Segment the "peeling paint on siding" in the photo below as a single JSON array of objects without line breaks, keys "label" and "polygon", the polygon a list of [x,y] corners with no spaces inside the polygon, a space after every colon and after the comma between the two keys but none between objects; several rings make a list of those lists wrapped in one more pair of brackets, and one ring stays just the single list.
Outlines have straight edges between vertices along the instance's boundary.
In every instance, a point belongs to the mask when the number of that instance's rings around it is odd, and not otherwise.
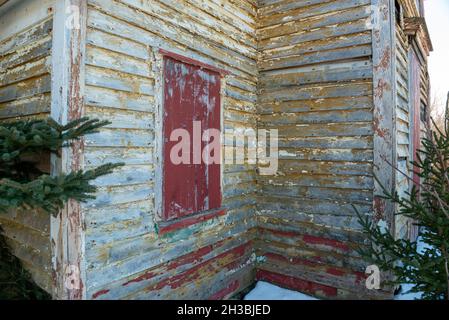
[{"label": "peeling paint on siding", "polygon": [[342,298],[373,295],[364,288],[363,261],[353,253],[353,246],[364,242],[351,204],[356,204],[363,214],[373,215],[373,168],[375,139],[387,135],[382,123],[373,112],[373,95],[381,98],[388,87],[387,83],[373,87],[373,75],[389,63],[389,51],[383,52],[380,61],[373,65],[374,37],[371,28],[371,1],[353,1],[331,1],[301,2],[281,1],[259,7],[260,28],[257,32],[261,50],[259,62],[260,73],[258,109],[261,115],[259,125],[263,128],[279,128],[280,168],[277,176],[258,179],[261,195],[256,207],[259,214],[260,239],[256,248],[259,255],[266,259],[257,266],[257,277],[294,289],[327,298]]},{"label": "peeling paint on siding", "polygon": [[[406,188],[393,172],[391,165],[408,156],[407,76],[404,34],[394,27],[393,0],[318,0],[302,1],[280,0],[148,0],[63,0],[86,5],[85,28],[81,34],[75,32],[72,44],[81,43],[81,48],[67,53],[81,63],[70,66],[71,82],[64,84],[50,71],[57,58],[48,56],[51,49],[68,65],[63,53],[52,48],[51,16],[26,31],[0,43],[0,118],[47,114],[52,100],[52,114],[61,121],[83,115],[112,121],[110,125],[67,152],[62,163],[66,169],[89,168],[108,162],[126,162],[123,168],[96,181],[99,188],[96,199],[80,206],[75,204],[50,226],[39,218],[26,219],[19,213],[6,219],[9,230],[32,228],[28,237],[16,238],[22,244],[36,243],[38,251],[17,250],[18,256],[31,256],[36,265],[52,258],[55,296],[68,299],[225,299],[245,289],[258,278],[322,297],[342,299],[366,297],[381,299],[391,296],[391,291],[369,292],[364,285],[366,263],[353,249],[366,241],[351,205],[355,204],[363,214],[389,222],[390,229],[394,232],[393,207],[379,197],[381,190],[372,177],[375,173],[386,187]],[[259,176],[254,164],[227,164],[222,167],[223,210],[209,217],[182,222],[182,228],[161,225],[162,175],[163,64],[161,52],[169,52],[226,74],[221,80],[222,128],[239,130],[263,128],[279,130],[279,170],[275,176]],[[68,292],[60,287],[65,278],[62,265],[70,261],[81,268],[81,289]],[[425,58],[421,57],[421,102],[427,105],[429,86]],[[53,235],[52,253],[45,249],[42,233]],[[58,86],[69,96],[67,107],[56,108],[63,99]],[[65,222],[71,222],[76,232],[61,229]],[[64,241],[70,241],[71,247],[64,251]],[[409,15],[411,1],[404,0]],[[424,54],[424,43],[416,43]]]},{"label": "peeling paint on siding", "polygon": [[[45,117],[49,115],[51,102],[51,56],[53,29],[52,7],[49,0],[36,6],[38,1],[32,1],[2,13],[0,20],[9,23],[14,20],[15,24],[0,27],[0,121],[9,121],[21,119]],[[31,274],[36,283],[48,292],[52,291],[50,237],[50,217],[47,213],[36,210],[17,210],[0,215],[0,224],[4,230],[9,244],[16,255]],[[41,165],[44,171],[49,171],[49,158],[44,158]],[[26,18],[23,13],[23,6],[27,6],[28,12]]]},{"label": "peeling paint on siding", "polygon": [[[159,51],[163,49],[229,73],[223,80],[222,97],[224,128],[240,127],[256,128],[255,95],[257,77],[255,26],[255,7],[246,1],[146,1],[124,0],[120,1],[90,0],[88,12],[86,75],[86,115],[93,115],[112,120],[113,124],[97,135],[87,138],[85,157],[89,166],[105,161],[124,161],[128,164],[117,174],[102,178],[99,198],[86,206],[86,217],[87,297],[92,298],[179,298],[184,297],[199,298],[198,289],[190,291],[191,286],[208,286],[203,298],[229,296],[251,284],[251,272],[242,272],[252,268],[253,262],[248,265],[241,263],[252,251],[251,246],[246,246],[245,255],[234,256],[233,252],[253,238],[255,225],[251,218],[254,212],[254,199],[256,172],[254,166],[224,166],[223,193],[223,205],[227,210],[212,219],[167,232],[152,226],[158,224],[158,202],[160,191],[160,141],[160,122],[162,65]],[[192,275],[199,273],[203,253],[212,264],[225,265],[239,262],[228,278],[224,278],[225,270],[214,267],[200,278]],[[134,177],[133,173],[140,168],[144,171],[128,181],[120,177]],[[181,269],[186,274],[175,281]]]}]

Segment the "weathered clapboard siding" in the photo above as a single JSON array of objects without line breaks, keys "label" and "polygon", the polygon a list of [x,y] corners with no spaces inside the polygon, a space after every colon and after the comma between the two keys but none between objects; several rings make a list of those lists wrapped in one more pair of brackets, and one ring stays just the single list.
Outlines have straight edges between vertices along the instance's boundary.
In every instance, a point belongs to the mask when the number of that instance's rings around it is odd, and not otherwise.
[{"label": "weathered clapboard siding", "polygon": [[43,21],[25,30],[21,33],[4,40],[0,44],[0,119],[4,119],[48,113],[50,108],[50,89],[51,51],[52,39],[51,35],[52,23],[52,19],[50,15]]},{"label": "weathered clapboard siding", "polygon": [[99,299],[198,298],[225,298],[243,289],[253,281],[254,262],[252,241],[255,237],[254,220],[256,171],[254,165],[223,165],[223,206],[228,209],[225,215],[163,235],[158,233],[156,210],[158,158],[157,108],[161,93],[160,79],[161,75],[159,49],[170,51],[230,72],[223,80],[223,128],[256,128],[257,43],[255,36],[257,7],[251,1],[145,1],[123,0],[119,1],[89,0],[87,27],[85,110],[87,116],[109,120],[113,123],[97,134],[86,137],[85,164],[89,167],[108,162],[126,162],[125,166],[111,175],[97,180],[96,184],[100,187],[97,199],[84,205],[86,224],[87,298]]},{"label": "weathered clapboard siding", "polygon": [[[412,176],[411,166],[410,162],[413,161],[412,148],[411,150],[410,139],[412,140],[410,122],[413,120],[410,111],[410,96],[409,89],[410,85],[409,64],[409,48],[408,38],[405,34],[402,27],[397,20],[395,28],[396,38],[396,121],[397,167],[402,172],[396,171],[396,189],[401,196],[407,196],[406,192],[410,191],[410,180],[402,173]],[[410,220],[402,215],[395,218],[395,229],[396,237],[401,238],[407,237]]]},{"label": "weathered clapboard siding", "polygon": [[258,265],[257,277],[324,297],[342,298],[371,295],[364,287],[364,265],[362,260],[354,254],[353,245],[364,243],[352,204],[356,204],[363,214],[373,214],[373,88],[372,41],[370,25],[370,0],[318,1],[285,1],[262,1],[259,10],[260,27],[257,32],[261,52],[259,62],[260,74],[258,108],[260,115],[259,128],[279,129],[279,170],[276,176],[259,177],[257,210],[261,232],[256,249],[263,262]]},{"label": "weathered clapboard siding", "polygon": [[[412,181],[406,177],[403,173],[407,174],[409,178],[413,176],[413,167],[410,162],[414,160],[414,130],[420,130],[420,134],[421,138],[426,136],[425,128],[428,126],[426,116],[422,117],[428,109],[429,105],[429,94],[430,90],[428,73],[427,68],[427,55],[432,46],[431,43],[424,43],[423,30],[422,28],[417,32],[417,37],[408,35],[404,28],[406,28],[404,21],[407,17],[415,17],[420,15],[415,5],[415,1],[402,0],[397,2],[396,12],[397,18],[395,29],[396,37],[396,132],[397,158],[397,168],[401,171],[396,173],[396,189],[401,196],[406,197],[408,196],[406,192],[411,190]],[[396,216],[395,230],[397,238],[413,238],[417,236],[416,232],[417,228],[413,226],[412,220],[402,216]],[[420,87],[415,89],[412,83],[413,64],[412,53],[416,54],[418,58],[418,67]],[[419,96],[420,128],[418,129],[414,123],[415,103],[415,90],[419,90],[418,95]]]},{"label": "weathered clapboard siding", "polygon": [[[15,18],[21,18],[20,29],[14,29],[12,25],[2,26],[0,30],[0,121],[9,121],[31,117],[44,117],[49,115],[51,100],[51,57],[53,20],[51,10],[49,10],[50,0],[43,3],[36,1],[31,1],[27,3],[0,14],[0,20],[10,23]],[[52,284],[51,279],[50,232],[50,217],[48,213],[35,210],[17,210],[0,215],[0,224],[14,253],[22,262],[38,285],[50,293]],[[42,161],[43,170],[49,170],[50,160],[47,158]],[[32,16],[28,21],[21,11],[24,5],[28,10],[26,14]]]},{"label": "weathered clapboard siding", "polygon": [[408,54],[408,40],[400,25],[396,24],[396,72],[397,88],[396,115],[397,113],[396,122],[396,126],[398,131],[397,136],[397,156],[401,158],[409,157],[409,146],[410,142],[409,131],[409,87]]},{"label": "weathered clapboard siding", "polygon": [[[92,168],[107,162],[125,162],[124,166],[110,175],[97,179],[98,193],[96,199],[82,205],[74,204],[50,226],[44,213],[12,212],[0,218],[12,246],[41,286],[52,291],[55,297],[73,299],[227,299],[260,279],[326,298],[386,298],[391,292],[366,291],[364,284],[366,263],[353,248],[365,241],[352,206],[356,205],[361,213],[388,220],[392,209],[379,198],[379,186],[372,181],[374,172],[389,186],[405,191],[407,183],[385,165],[385,159],[395,163],[404,171],[409,170],[410,146],[408,51],[413,44],[421,64],[421,105],[428,106],[429,83],[427,74],[425,32],[412,41],[399,26],[390,31],[394,0],[67,0],[59,2],[52,20],[51,0],[23,0],[0,24],[0,119],[9,120],[18,117],[44,117],[50,112],[60,122],[80,115],[109,120],[111,124],[63,153],[63,165],[73,170]],[[242,134],[247,129],[279,129],[279,168],[275,176],[260,176],[254,164],[222,164],[223,213],[176,230],[160,224],[161,184],[162,55],[167,51],[224,71],[221,85],[222,129],[234,129]],[[64,5],[81,5],[81,30],[77,32],[62,26],[68,14]],[[67,276],[60,267],[73,263],[81,270],[80,289],[69,290],[64,287]],[[417,16],[414,0],[400,0],[407,17]],[[397,233],[401,234],[406,223],[396,219]],[[53,289],[49,280],[50,260],[53,260]],[[236,155],[244,154],[246,145],[236,145]],[[23,12],[35,12],[28,20],[20,18]],[[51,253],[48,247],[49,233],[54,241]],[[229,137],[224,137],[225,147],[234,143]],[[222,153],[227,158],[231,151],[226,147]],[[51,66],[61,67],[58,73],[52,72]],[[384,10],[381,18],[375,8]],[[59,28],[52,32],[54,22]],[[62,94],[50,94],[51,89]]]}]

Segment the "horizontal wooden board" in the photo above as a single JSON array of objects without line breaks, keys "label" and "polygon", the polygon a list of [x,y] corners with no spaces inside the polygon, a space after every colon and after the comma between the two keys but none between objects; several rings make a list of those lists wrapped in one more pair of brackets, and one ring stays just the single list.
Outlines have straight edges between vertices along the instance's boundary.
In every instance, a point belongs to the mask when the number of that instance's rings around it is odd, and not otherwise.
[{"label": "horizontal wooden board", "polygon": [[[0,121],[11,121],[44,118],[48,117],[51,105],[52,43],[52,37],[53,21],[51,13],[46,12],[45,5],[43,10],[34,5],[27,6],[27,11],[26,15],[38,17],[44,12],[45,16],[35,23],[35,17],[24,22],[25,16],[21,13],[22,21],[14,21],[12,25],[7,25],[6,33],[14,30],[15,34],[0,42]],[[50,213],[32,209],[18,209],[0,214],[0,226],[3,230],[9,246],[36,283],[46,291],[51,292],[52,288],[50,238]],[[19,6],[14,10],[6,11],[1,19],[12,21],[17,10],[24,9]],[[47,170],[50,165],[48,157],[43,157],[42,164]]]}]

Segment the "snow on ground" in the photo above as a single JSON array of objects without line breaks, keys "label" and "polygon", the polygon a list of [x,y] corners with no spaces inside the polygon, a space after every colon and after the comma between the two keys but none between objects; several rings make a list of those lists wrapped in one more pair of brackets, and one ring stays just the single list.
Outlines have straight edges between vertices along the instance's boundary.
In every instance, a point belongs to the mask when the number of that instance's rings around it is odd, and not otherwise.
[{"label": "snow on ground", "polygon": [[[272,284],[263,281],[259,281],[254,289],[249,293],[245,296],[244,300],[317,300],[316,298],[297,292],[281,288]],[[406,293],[414,286],[411,284],[401,284],[402,288],[401,293],[395,296],[394,300],[420,300],[422,297],[422,293]],[[422,253],[425,249],[430,247],[427,244],[423,242],[421,236],[418,240],[418,252]]]},{"label": "snow on ground", "polygon": [[422,298],[422,293],[406,293],[414,286],[411,284],[403,284],[401,285],[402,289],[401,292],[399,295],[395,296],[394,300],[421,300]]},{"label": "snow on ground", "polygon": [[[421,300],[422,298],[422,293],[409,293],[407,292],[413,288],[413,284],[402,284],[401,286],[402,288],[401,293],[393,298],[396,300]],[[432,247],[425,243],[421,237],[418,237],[417,242],[417,249],[418,253],[423,254],[426,249],[430,248]]]},{"label": "snow on ground", "polygon": [[424,253],[426,249],[431,249],[432,247],[428,244],[423,241],[422,237],[419,237],[417,240],[417,249],[418,253],[422,254]]},{"label": "snow on ground", "polygon": [[[269,283],[261,281],[259,281],[254,289],[249,293],[245,296],[244,300],[304,300],[319,300],[315,298],[298,292],[297,292],[279,287]],[[395,296],[394,300],[421,300],[421,293],[406,293],[411,289],[413,285],[409,284],[403,284],[401,293],[399,295]]]},{"label": "snow on ground", "polygon": [[249,293],[245,296],[244,300],[317,300],[317,299],[307,295],[297,292],[281,288],[272,284],[263,281],[259,281],[254,289]]}]

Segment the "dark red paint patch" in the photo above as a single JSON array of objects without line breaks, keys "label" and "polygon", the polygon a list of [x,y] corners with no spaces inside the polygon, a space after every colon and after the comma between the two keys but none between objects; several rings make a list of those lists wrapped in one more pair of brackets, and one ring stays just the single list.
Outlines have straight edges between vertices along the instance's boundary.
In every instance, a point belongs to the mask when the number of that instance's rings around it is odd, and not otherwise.
[{"label": "dark red paint patch", "polygon": [[195,65],[208,70],[214,71],[222,75],[226,75],[231,73],[230,72],[226,70],[212,66],[212,65],[204,63],[194,59],[187,57],[171,52],[167,51],[163,49],[158,50],[163,56],[170,57],[176,60],[181,61],[185,63]]},{"label": "dark red paint patch", "polygon": [[234,292],[238,289],[240,285],[238,280],[236,280],[231,283],[225,288],[219,291],[208,298],[208,300],[221,300],[223,299]]},{"label": "dark red paint patch", "polygon": [[326,271],[329,274],[336,276],[343,276],[347,274],[348,273],[344,271],[339,269],[333,268],[327,268]]},{"label": "dark red paint patch", "polygon": [[152,278],[158,274],[155,274],[155,273],[148,271],[150,272],[146,272],[140,276],[133,279],[123,284],[122,285],[122,286],[126,286],[132,283],[137,283],[142,281],[151,279]]},{"label": "dark red paint patch", "polygon": [[298,265],[305,266],[313,268],[318,267],[325,268],[325,272],[331,275],[340,277],[347,275],[351,275],[355,276],[355,283],[358,284],[365,280],[366,276],[364,273],[351,270],[342,269],[337,267],[325,267],[322,262],[320,263],[319,259],[312,258],[313,260],[304,259],[295,257],[293,258],[274,253],[265,253],[264,256],[269,259],[277,261],[281,261],[288,264],[293,265]]},{"label": "dark red paint patch", "polygon": [[375,222],[379,222],[377,221],[384,219],[386,204],[385,199],[382,198],[378,196],[375,196],[373,202],[374,200],[374,218]]},{"label": "dark red paint patch", "polygon": [[[194,281],[204,276],[209,273],[216,273],[217,266],[214,266],[213,263],[220,260],[225,259],[233,260],[234,261],[240,258],[245,256],[252,248],[251,241],[227,251],[213,258],[203,262],[188,270],[176,275],[164,279],[156,284],[149,286],[146,290],[150,291],[159,290],[167,286],[171,289],[176,289],[187,283]],[[235,264],[232,262],[219,269],[230,269],[230,265]]]},{"label": "dark red paint patch", "polygon": [[178,230],[209,220],[226,214],[226,209],[222,209],[220,210],[216,210],[212,212],[205,214],[184,218],[181,220],[172,222],[168,222],[167,224],[162,223],[159,227],[159,234],[162,235]]},{"label": "dark red paint patch", "polygon": [[360,284],[365,282],[368,276],[368,275],[365,274],[361,272],[356,272],[358,271],[352,273],[356,276],[356,284]]},{"label": "dark red paint patch", "polygon": [[320,294],[330,298],[337,296],[338,292],[336,288],[327,286],[309,281],[268,271],[264,270],[258,270],[256,276],[258,280],[267,281],[274,284],[279,285],[286,288],[313,295]]},{"label": "dark red paint patch", "polygon": [[303,237],[303,241],[307,243],[312,244],[324,245],[332,247],[346,251],[350,251],[350,247],[346,244],[342,242],[337,240],[327,239],[325,238],[308,235],[304,235]]},{"label": "dark red paint patch", "polygon": [[126,282],[121,286],[126,286],[130,284],[135,283],[141,282],[145,280],[149,280],[158,275],[164,272],[175,269],[180,266],[190,263],[198,262],[203,260],[204,256],[223,245],[225,241],[223,240],[211,245],[207,246],[199,249],[199,250],[189,253],[173,260],[169,262],[165,268],[157,273],[153,271],[148,271],[141,275]]},{"label": "dark red paint patch", "polygon": [[104,290],[102,290],[97,292],[92,295],[92,299],[97,299],[97,298],[110,292],[110,290],[106,289]]},{"label": "dark red paint patch", "polygon": [[260,231],[263,232],[268,232],[277,235],[288,237],[298,237],[299,235],[299,234],[294,232],[288,231],[277,230],[264,228],[261,228]]},{"label": "dark red paint patch", "polygon": [[314,267],[318,265],[317,263],[306,259],[286,257],[278,254],[272,253],[266,253],[263,255],[269,259],[271,259],[281,261],[291,264],[298,265],[302,265],[312,267]]}]

